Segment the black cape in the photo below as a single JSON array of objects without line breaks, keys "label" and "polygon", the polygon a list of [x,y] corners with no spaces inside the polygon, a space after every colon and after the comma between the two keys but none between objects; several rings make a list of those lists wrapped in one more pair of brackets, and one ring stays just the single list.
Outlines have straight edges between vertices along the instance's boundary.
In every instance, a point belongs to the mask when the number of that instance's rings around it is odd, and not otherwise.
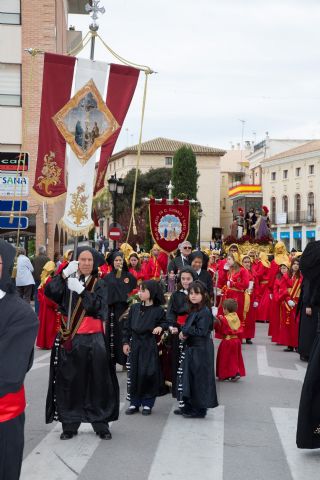
[{"label": "black cape", "polygon": [[163,383],[156,337],[152,332],[154,328],[160,326],[163,330],[167,328],[167,323],[165,317],[165,313],[162,307],[153,305],[146,307],[139,303],[131,306],[127,320],[124,322],[122,344],[131,344],[130,359],[130,394],[131,398],[153,398],[164,393]]},{"label": "black cape", "polygon": [[[313,286],[309,279],[304,278],[302,283],[302,287],[299,305],[300,312],[299,331],[299,339],[298,348],[299,354],[307,359],[309,358],[312,349],[313,343],[316,337],[317,325],[318,314],[320,310],[319,306],[312,304],[312,297],[314,297],[313,290]],[[312,314],[307,316],[306,312],[306,308],[312,308]]]},{"label": "black cape", "polygon": [[[88,422],[86,423],[113,421],[119,417],[119,386],[114,367],[111,361],[110,348],[104,333],[96,333],[86,335],[78,334],[73,337],[71,350],[65,349],[57,337],[51,356],[49,384],[46,407],[46,422],[50,423],[54,420],[58,420],[64,423]],[[87,315],[104,320],[106,315],[106,288],[103,280],[98,280],[94,287],[93,292],[84,291],[80,296]],[[60,310],[63,314],[67,314],[70,291],[68,290],[66,281],[58,274],[46,287],[45,294],[59,305]],[[73,308],[80,297],[78,293],[73,293]]]},{"label": "black cape", "polygon": [[311,352],[308,366],[302,389],[299,408],[296,442],[299,449],[313,449],[320,448],[320,367],[320,325],[318,325],[318,333]]},{"label": "black cape", "polygon": [[183,400],[191,405],[195,408],[213,408],[218,406],[215,381],[214,358],[214,347],[210,335],[213,328],[213,317],[209,308],[205,307],[197,312],[190,313],[182,330],[183,334],[187,337],[185,349],[185,358],[183,364]]}]

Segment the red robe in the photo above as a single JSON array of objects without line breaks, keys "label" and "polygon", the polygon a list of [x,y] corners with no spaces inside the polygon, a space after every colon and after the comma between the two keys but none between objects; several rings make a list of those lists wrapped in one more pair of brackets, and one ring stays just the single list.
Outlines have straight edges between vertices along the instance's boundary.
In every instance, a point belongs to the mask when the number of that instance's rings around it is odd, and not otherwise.
[{"label": "red robe", "polygon": [[137,288],[133,289],[129,294],[129,296],[134,295],[139,292],[139,287],[142,281],[144,280],[142,272],[142,268],[138,271],[132,267],[129,268],[129,273],[131,273],[137,280]]},{"label": "red robe", "polygon": [[257,292],[257,296],[256,298],[259,304],[257,309],[257,313],[256,320],[265,322],[269,321],[269,317],[271,301],[270,296],[271,291],[269,289],[269,281],[270,269],[262,264],[260,261],[256,269],[256,276],[258,283]]},{"label": "red robe", "polygon": [[99,277],[102,278],[103,278],[110,273],[112,269],[111,265],[107,264],[105,264],[99,267]]},{"label": "red robe", "polygon": [[[302,275],[299,277],[294,277],[290,278],[287,273],[283,277],[285,283],[286,289],[283,300],[280,307],[280,320],[279,343],[284,346],[297,348],[298,346],[299,318],[296,318],[297,306],[301,291]],[[295,307],[289,307],[287,302],[292,299],[295,303]]]},{"label": "red robe", "polygon": [[271,301],[270,316],[270,320],[268,334],[271,338],[271,342],[279,343],[280,316],[280,305],[283,299],[286,294],[286,285],[283,279],[283,276],[279,276],[274,280],[273,293],[273,297]]},{"label": "red robe", "polygon": [[242,331],[239,319],[236,313],[232,313],[225,316],[219,316],[220,323],[215,323],[215,331],[222,337],[222,341],[220,343],[217,354],[216,367],[216,374],[219,379],[223,380],[231,377],[235,377],[238,373],[241,376],[245,376],[245,369],[241,349],[241,343],[240,336],[242,335]]},{"label": "red robe", "polygon": [[228,272],[228,281],[225,291],[225,299],[232,298],[236,300],[238,304],[237,314],[238,314],[241,324],[243,330],[245,325],[244,316],[245,292],[249,285],[249,275],[247,270],[241,267],[239,271],[234,273]]},{"label": "red robe", "polygon": [[256,300],[256,286],[257,282],[255,277],[252,271],[247,270],[249,279],[249,282],[253,282],[253,288],[251,292],[246,291],[245,296],[250,301],[249,305],[249,309],[245,315],[244,314],[244,319],[243,338],[247,339],[251,339],[255,337],[255,329],[256,311],[257,309],[253,307],[253,304]]},{"label": "red robe", "polygon": [[44,292],[45,286],[53,279],[49,276],[48,278],[43,286],[38,288],[39,312],[38,316],[39,318],[39,326],[38,335],[36,341],[36,347],[43,349],[51,349],[53,346],[55,338],[60,327],[60,316],[57,304],[45,296]]}]

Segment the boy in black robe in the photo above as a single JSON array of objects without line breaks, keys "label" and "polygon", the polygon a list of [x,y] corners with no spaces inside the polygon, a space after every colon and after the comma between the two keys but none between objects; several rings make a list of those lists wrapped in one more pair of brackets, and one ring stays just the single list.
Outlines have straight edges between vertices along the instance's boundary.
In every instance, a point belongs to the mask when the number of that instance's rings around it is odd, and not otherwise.
[{"label": "boy in black robe", "polygon": [[0,240],[0,308],[1,312],[0,323],[0,480],[18,480],[20,475],[24,447],[25,397],[23,384],[27,371],[32,367],[34,344],[38,328],[38,319],[32,308],[15,293],[15,288],[11,278],[15,255],[15,248],[3,240]]},{"label": "boy in black robe", "polygon": [[[95,432],[103,439],[111,439],[108,422],[118,420],[119,410],[119,387],[114,366],[111,361],[110,347],[104,333],[103,324],[106,314],[107,291],[103,280],[98,279],[98,268],[104,261],[102,256],[96,251],[89,247],[80,247],[77,252],[78,261],[73,261],[45,287],[45,295],[57,303],[62,314],[62,326],[55,343],[51,357],[50,375],[46,411],[46,422],[51,423],[54,419],[62,422],[63,433],[59,436],[62,440],[71,439],[77,432],[81,422],[91,423]],[[69,300],[72,291],[72,307],[71,324],[69,330],[67,323]],[[76,273],[76,278],[71,277]]]}]

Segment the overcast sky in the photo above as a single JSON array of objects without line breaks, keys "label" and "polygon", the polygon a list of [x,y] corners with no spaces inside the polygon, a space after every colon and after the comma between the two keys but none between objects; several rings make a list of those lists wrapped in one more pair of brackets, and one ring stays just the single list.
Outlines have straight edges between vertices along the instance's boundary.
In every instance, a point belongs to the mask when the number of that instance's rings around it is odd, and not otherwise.
[{"label": "overcast sky", "polygon": [[[244,140],[262,140],[267,130],[271,138],[320,138],[320,0],[101,0],[107,11],[100,19],[100,34],[111,47],[122,56],[135,62],[148,65],[159,73],[150,76],[143,137],[144,141],[160,136],[211,146],[226,148],[241,141],[241,119],[245,120]],[[143,79],[142,75],[115,150],[123,148],[138,141]],[[69,17],[69,24],[86,33],[89,22],[87,16],[73,15]],[[98,43],[96,53],[96,60],[115,61]],[[87,51],[80,56],[89,56]]]}]

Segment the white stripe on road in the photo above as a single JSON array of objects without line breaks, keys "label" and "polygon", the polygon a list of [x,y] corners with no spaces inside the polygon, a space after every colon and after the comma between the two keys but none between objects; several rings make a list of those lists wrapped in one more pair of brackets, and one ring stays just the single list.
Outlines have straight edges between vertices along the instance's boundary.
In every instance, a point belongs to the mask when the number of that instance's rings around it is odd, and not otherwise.
[{"label": "white stripe on road", "polygon": [[308,451],[306,450],[299,450],[296,445],[296,434],[298,409],[271,408],[272,414],[281,440],[282,446],[291,472],[292,480],[313,480],[319,477],[319,450]]},{"label": "white stripe on road", "polygon": [[35,357],[33,365],[31,369],[31,371],[34,370],[36,370],[40,368],[46,367],[51,364],[49,363],[51,362],[40,363],[41,361],[46,359],[50,357],[51,355],[51,351],[37,357]]},{"label": "white stripe on road", "polygon": [[[59,437],[62,431],[61,424],[57,424],[43,439],[26,458],[23,462],[20,480],[76,480],[94,453],[101,440],[93,431],[91,424],[81,424],[78,435],[71,440],[61,441]],[[124,407],[124,403],[120,403],[120,409]]]},{"label": "white stripe on road", "polygon": [[224,433],[224,407],[221,406],[214,409],[209,409],[206,419],[188,419],[175,415],[171,412],[163,431],[155,457],[149,475],[148,480],[158,480],[170,478],[177,480],[184,480],[195,479],[201,477],[201,480],[223,480],[223,455]]},{"label": "white stripe on road", "polygon": [[50,357],[51,355],[51,349],[50,351],[34,358],[34,363],[36,363],[40,361]]},{"label": "white stripe on road", "polygon": [[266,347],[258,344],[257,349],[257,359],[258,371],[259,375],[281,378],[303,382],[306,372],[306,368],[301,366],[297,364],[294,364],[295,370],[273,367],[269,366]]}]

